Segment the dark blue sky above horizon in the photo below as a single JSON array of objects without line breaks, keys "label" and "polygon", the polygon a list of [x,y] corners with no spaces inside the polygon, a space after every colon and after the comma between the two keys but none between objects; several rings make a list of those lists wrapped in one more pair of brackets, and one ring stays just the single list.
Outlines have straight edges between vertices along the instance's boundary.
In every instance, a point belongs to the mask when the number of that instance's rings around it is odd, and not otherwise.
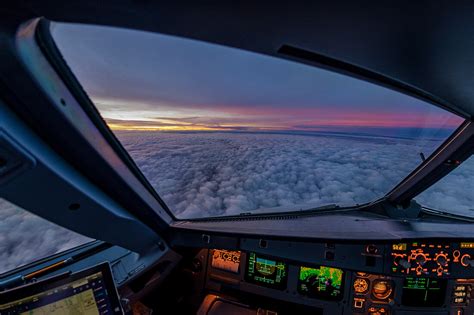
[{"label": "dark blue sky above horizon", "polygon": [[359,80],[294,62],[203,42],[159,34],[97,26],[73,25],[53,23],[52,33],[64,57],[112,129],[150,130],[322,130],[382,128],[386,127],[411,129],[428,128],[453,130],[462,120],[454,115],[417,99]]}]

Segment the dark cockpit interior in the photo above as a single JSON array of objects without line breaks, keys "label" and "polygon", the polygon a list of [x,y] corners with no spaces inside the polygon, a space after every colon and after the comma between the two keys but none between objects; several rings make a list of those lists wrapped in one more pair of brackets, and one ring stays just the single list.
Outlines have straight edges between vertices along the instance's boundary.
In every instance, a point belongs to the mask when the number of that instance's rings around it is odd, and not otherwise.
[{"label": "dark cockpit interior", "polygon": [[387,3],[369,1],[336,3],[296,1],[286,3],[246,2],[161,3],[152,1],[19,1],[0,3],[0,314],[234,314],[281,315],[285,314],[458,315],[474,314],[474,145],[474,4],[465,0],[454,3],[426,1]]}]

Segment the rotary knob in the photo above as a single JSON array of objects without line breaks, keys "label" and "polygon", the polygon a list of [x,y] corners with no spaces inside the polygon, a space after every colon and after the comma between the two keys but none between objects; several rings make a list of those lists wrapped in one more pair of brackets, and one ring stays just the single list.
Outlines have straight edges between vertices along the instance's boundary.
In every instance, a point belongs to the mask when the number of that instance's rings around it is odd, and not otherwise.
[{"label": "rotary knob", "polygon": [[464,267],[473,266],[474,266],[474,262],[472,259],[471,261],[471,256],[468,254],[464,254],[461,258],[461,263]]},{"label": "rotary knob", "polygon": [[411,267],[411,263],[401,255],[396,255],[394,259],[394,262],[396,266],[401,266],[406,269],[409,269]]},{"label": "rotary knob", "polygon": [[412,266],[411,265],[409,261],[405,259],[400,259],[398,263],[399,263],[399,266],[400,264],[403,268],[408,269]]},{"label": "rotary knob", "polygon": [[415,261],[420,265],[424,265],[426,261],[426,257],[425,254],[417,254],[415,258]]},{"label": "rotary knob", "polygon": [[436,260],[437,264],[443,267],[446,267],[448,264],[448,259],[446,254],[442,253],[439,253],[435,258],[435,262]]}]

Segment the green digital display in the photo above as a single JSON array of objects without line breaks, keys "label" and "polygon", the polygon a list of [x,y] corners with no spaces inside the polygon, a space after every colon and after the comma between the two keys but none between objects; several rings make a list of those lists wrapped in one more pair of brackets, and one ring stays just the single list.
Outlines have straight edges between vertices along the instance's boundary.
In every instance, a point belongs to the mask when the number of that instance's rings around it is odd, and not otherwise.
[{"label": "green digital display", "polygon": [[404,281],[402,296],[402,304],[406,306],[414,306],[437,307],[443,305],[446,291],[446,279],[436,279],[420,277],[406,277]]},{"label": "green digital display", "polygon": [[268,287],[282,290],[286,288],[287,278],[287,265],[283,262],[274,260],[258,255],[254,253],[249,253],[248,256],[245,278],[247,282],[259,284]]},{"label": "green digital display", "polygon": [[299,293],[310,297],[328,300],[339,300],[342,298],[343,288],[344,273],[341,269],[322,266],[318,268],[303,267],[302,265],[299,274],[298,289]]}]

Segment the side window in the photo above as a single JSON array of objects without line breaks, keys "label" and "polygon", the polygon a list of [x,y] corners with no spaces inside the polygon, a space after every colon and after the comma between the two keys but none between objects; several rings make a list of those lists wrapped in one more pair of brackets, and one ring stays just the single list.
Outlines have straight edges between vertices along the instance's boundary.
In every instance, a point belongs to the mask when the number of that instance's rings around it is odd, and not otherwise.
[{"label": "side window", "polygon": [[91,241],[91,239],[66,229],[37,216],[1,198],[0,199],[0,274],[49,256],[69,249],[85,243]]}]

